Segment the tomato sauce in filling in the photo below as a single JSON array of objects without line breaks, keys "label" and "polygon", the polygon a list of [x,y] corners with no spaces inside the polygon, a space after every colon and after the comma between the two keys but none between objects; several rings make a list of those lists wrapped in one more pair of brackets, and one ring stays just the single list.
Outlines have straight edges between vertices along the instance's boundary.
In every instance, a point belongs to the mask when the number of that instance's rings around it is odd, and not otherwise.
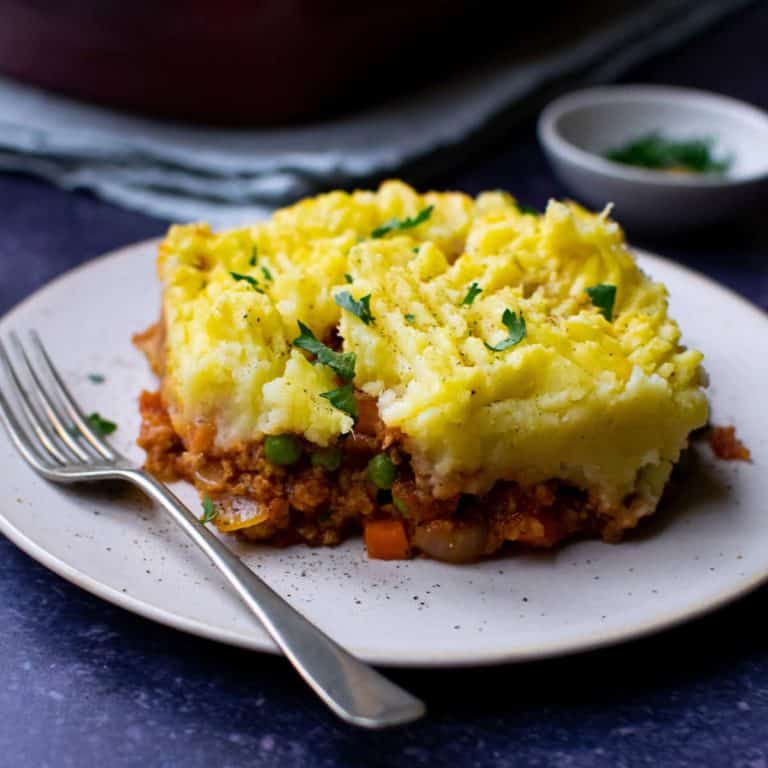
[{"label": "tomato sauce in filling", "polygon": [[740,441],[736,435],[736,431],[734,426],[713,426],[709,432],[709,439],[710,445],[715,455],[719,458],[725,460],[732,460],[751,461],[751,454],[748,448]]}]

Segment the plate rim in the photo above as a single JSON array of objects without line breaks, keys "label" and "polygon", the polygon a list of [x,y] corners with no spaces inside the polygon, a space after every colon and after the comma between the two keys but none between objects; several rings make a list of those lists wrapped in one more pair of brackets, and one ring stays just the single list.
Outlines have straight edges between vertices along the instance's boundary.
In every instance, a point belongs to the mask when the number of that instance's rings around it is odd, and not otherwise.
[{"label": "plate rim", "polygon": [[[643,638],[700,618],[744,597],[768,581],[768,568],[717,592],[713,597],[656,615],[651,619],[605,632],[598,631],[575,638],[504,651],[483,652],[467,655],[453,652],[432,654],[424,659],[410,658],[359,647],[354,650],[359,658],[382,667],[403,668],[466,668],[535,661],[556,657],[576,655]],[[262,637],[245,635],[171,612],[112,588],[51,554],[8,520],[0,506],[0,532],[23,552],[44,567],[76,586],[118,607],[167,627],[210,640],[248,650],[280,655],[280,651],[266,634]],[[157,245],[163,238],[148,238],[104,253],[56,276],[19,301],[0,317],[0,329],[10,324],[16,314],[33,301],[38,301],[58,284],[95,265],[120,257],[126,252],[144,250]],[[659,263],[737,302],[763,323],[768,322],[767,312],[731,288],[696,270],[643,249],[628,246],[632,253],[650,264]]]}]

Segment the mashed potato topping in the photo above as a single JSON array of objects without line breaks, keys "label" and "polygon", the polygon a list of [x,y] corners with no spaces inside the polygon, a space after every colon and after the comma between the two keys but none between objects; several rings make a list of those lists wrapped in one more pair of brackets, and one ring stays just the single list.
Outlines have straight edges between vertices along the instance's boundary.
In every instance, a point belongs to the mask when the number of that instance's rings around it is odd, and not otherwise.
[{"label": "mashed potato topping", "polygon": [[[206,225],[174,226],[160,248],[159,271],[165,290],[164,317],[167,351],[163,394],[175,429],[186,440],[198,424],[213,424],[216,451],[290,432],[320,446],[332,445],[355,428],[353,417],[321,395],[341,386],[331,367],[315,364],[293,344],[302,321],[321,340],[356,356],[354,387],[377,399],[380,417],[410,455],[415,472],[439,499],[462,493],[484,494],[500,479],[527,485],[558,478],[598,496],[605,505],[618,504],[630,493],[656,501],[689,434],[708,420],[700,353],[681,346],[679,326],[668,317],[666,289],[640,272],[607,210],[597,216],[572,203],[550,202],[543,215],[522,213],[512,196],[497,191],[473,198],[457,193],[418,193],[401,182],[386,182],[377,192],[329,193],[277,212],[269,222],[216,235]],[[494,352],[510,334],[502,319],[507,310],[524,321],[525,335],[519,342]],[[599,285],[615,286],[615,302],[609,314],[596,305],[586,290]],[[342,291],[356,302],[369,295],[370,322],[338,304]]]}]

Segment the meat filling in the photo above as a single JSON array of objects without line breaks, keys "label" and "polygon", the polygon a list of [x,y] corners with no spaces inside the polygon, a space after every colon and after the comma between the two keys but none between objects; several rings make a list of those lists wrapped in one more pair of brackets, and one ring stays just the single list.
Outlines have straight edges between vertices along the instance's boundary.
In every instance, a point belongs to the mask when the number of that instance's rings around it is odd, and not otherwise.
[{"label": "meat filling", "polygon": [[[357,392],[359,419],[354,433],[338,443],[335,463],[313,461],[313,454],[322,449],[302,441],[300,459],[288,466],[280,466],[267,459],[263,440],[221,453],[211,450],[211,440],[183,440],[176,434],[160,393],[144,392],[139,400],[143,423],[138,443],[147,452],[146,469],[163,480],[184,479],[194,484],[202,496],[209,496],[218,512],[214,522],[221,531],[283,545],[300,542],[312,545],[333,545],[362,530],[370,557],[400,559],[419,553],[449,562],[467,562],[498,551],[508,540],[532,547],[549,548],[576,534],[606,533],[610,522],[602,517],[586,492],[552,481],[525,488],[513,482],[498,482],[489,493],[481,497],[464,494],[450,499],[435,499],[424,482],[414,475],[407,454],[400,448],[397,434],[387,430],[379,418],[375,400]],[[376,486],[369,466],[372,459],[385,454],[397,474],[387,489]]]}]

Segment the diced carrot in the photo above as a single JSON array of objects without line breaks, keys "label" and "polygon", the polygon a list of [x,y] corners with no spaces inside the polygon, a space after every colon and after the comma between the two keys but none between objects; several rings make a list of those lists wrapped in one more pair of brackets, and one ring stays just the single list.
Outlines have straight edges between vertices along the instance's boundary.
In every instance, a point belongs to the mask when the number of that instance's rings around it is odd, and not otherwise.
[{"label": "diced carrot", "polygon": [[376,520],[366,523],[364,531],[364,538],[369,558],[376,559],[394,560],[405,559],[409,556],[409,547],[405,529],[401,521],[395,520]]},{"label": "diced carrot", "polygon": [[358,418],[355,427],[355,431],[364,435],[375,436],[384,428],[380,418],[378,407],[376,399],[362,392],[355,392],[355,398],[357,403],[358,413]]}]

